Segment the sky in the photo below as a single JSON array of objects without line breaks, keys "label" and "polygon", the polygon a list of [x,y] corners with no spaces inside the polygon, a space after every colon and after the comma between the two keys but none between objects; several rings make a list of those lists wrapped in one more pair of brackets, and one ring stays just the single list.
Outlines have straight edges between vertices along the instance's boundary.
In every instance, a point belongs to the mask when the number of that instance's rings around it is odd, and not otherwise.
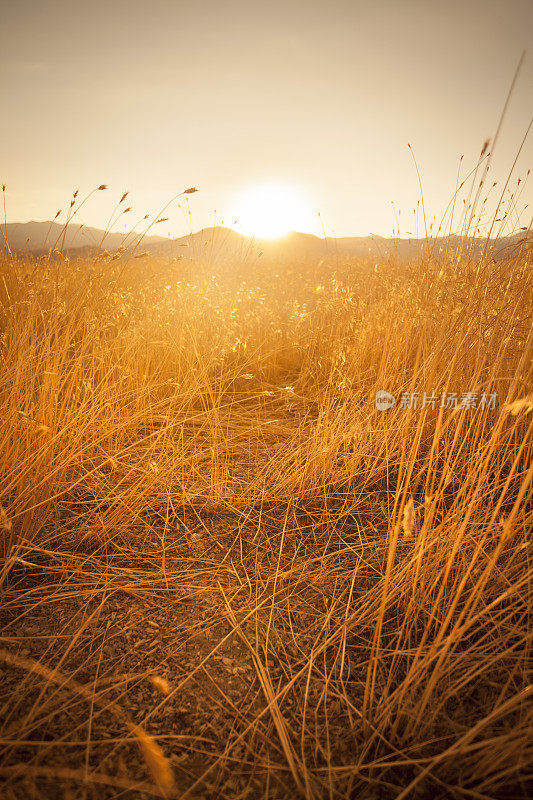
[{"label": "sky", "polygon": [[[195,186],[200,191],[189,197],[189,209],[179,198],[162,215],[169,218],[151,232],[173,235],[245,217],[261,186],[281,187],[288,221],[309,232],[332,235],[391,235],[400,222],[400,233],[411,232],[420,191],[409,142],[420,169],[427,220],[439,219],[454,193],[461,154],[464,174],[475,164],[484,140],[493,135],[522,51],[527,50],[493,159],[492,176],[503,186],[533,113],[533,2],[529,0],[320,0],[186,0],[92,0],[19,0],[4,5],[0,28],[0,74],[2,93],[0,140],[0,182],[6,184],[7,221],[46,220],[68,207],[73,189],[82,197],[100,183],[110,188],[91,197],[75,219],[86,224],[104,228],[114,205],[126,189],[133,210],[113,224],[116,230],[133,227],[144,214],[158,215],[163,206],[184,188]],[[533,131],[523,148],[512,181],[533,166]],[[520,224],[530,224],[533,190],[526,184],[520,199]]]}]

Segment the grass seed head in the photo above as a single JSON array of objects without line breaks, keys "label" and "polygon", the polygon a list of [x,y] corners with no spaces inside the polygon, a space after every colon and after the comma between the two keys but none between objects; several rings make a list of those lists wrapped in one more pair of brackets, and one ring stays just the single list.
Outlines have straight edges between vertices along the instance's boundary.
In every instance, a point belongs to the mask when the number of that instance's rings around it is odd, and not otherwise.
[{"label": "grass seed head", "polygon": [[404,535],[404,539],[408,539],[413,538],[415,527],[415,515],[414,502],[411,496],[404,509],[403,515],[402,526]]},{"label": "grass seed head", "polygon": [[170,692],[170,685],[168,681],[163,677],[155,675],[150,677],[150,681],[154,687],[160,691],[163,695],[167,696]]},{"label": "grass seed head", "polygon": [[162,792],[167,793],[171,791],[174,787],[174,778],[170,764],[157,742],[139,726],[135,726],[133,732],[137,739],[142,754],[154,782]]},{"label": "grass seed head", "polygon": [[527,413],[533,410],[533,393],[505,405],[504,410],[514,416],[518,415],[521,411]]},{"label": "grass seed head", "polygon": [[0,530],[8,532],[12,530],[12,524],[8,517],[7,513],[2,505],[0,505]]}]

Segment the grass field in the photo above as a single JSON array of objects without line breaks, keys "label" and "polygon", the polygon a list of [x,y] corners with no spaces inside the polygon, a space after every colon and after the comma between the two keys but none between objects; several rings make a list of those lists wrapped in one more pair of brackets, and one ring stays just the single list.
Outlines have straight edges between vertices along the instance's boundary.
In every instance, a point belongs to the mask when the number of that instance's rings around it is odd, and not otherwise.
[{"label": "grass field", "polygon": [[[39,260],[5,253],[1,269],[0,481],[1,591],[0,777],[5,798],[351,798],[527,798],[533,786],[532,589],[532,252],[527,243],[496,262],[434,249],[414,261],[268,264],[258,260],[229,265],[106,254],[83,262],[60,254]],[[398,399],[388,411],[375,409],[376,391],[387,390]],[[418,393],[417,408],[403,408],[402,393]]]}]

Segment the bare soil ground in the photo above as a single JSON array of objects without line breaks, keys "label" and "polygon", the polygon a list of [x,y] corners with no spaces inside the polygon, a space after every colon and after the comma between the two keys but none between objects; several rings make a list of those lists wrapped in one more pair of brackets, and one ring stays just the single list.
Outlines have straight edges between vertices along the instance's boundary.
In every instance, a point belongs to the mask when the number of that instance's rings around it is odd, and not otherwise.
[{"label": "bare soil ground", "polygon": [[[289,527],[287,511],[276,509],[264,514],[262,529],[226,514],[182,515],[169,539],[163,570],[156,541],[150,558],[150,539],[146,532],[146,558],[129,563],[125,554],[42,553],[13,570],[2,616],[1,642],[18,660],[3,664],[0,701],[4,708],[4,747],[10,752],[2,767],[6,797],[135,798],[158,796],[221,798],[289,798],[307,792],[309,797],[321,797],[329,780],[331,797],[396,798],[434,756],[468,729],[512,677],[498,667],[444,705],[425,740],[399,749],[360,718],[370,643],[367,625],[339,637],[344,621],[336,607],[349,574],[353,608],[368,606],[382,577],[373,565],[365,564],[365,550],[370,547],[375,559],[375,535],[359,513],[345,514],[334,541],[322,541],[322,558],[316,559],[321,523],[308,517],[314,531],[310,538],[300,514],[298,527]],[[156,738],[172,769],[175,783],[171,792],[154,783],[134,735],[129,734],[114,706]],[[461,750],[415,786],[412,798],[485,796],[452,788],[449,778],[461,779]],[[286,539],[272,572],[259,583],[253,567],[259,551],[278,548],[283,535]],[[386,660],[394,657],[394,642],[401,622],[390,613],[386,626],[391,648],[383,653],[383,673],[377,676],[379,691],[387,691]],[[526,799],[532,786],[524,763],[524,779],[513,777],[497,797]],[[310,765],[321,781],[306,787],[302,763]],[[54,673],[47,680],[31,671],[33,664],[46,664]],[[416,700],[412,696],[402,715],[401,726],[416,712]],[[355,770],[353,764],[362,752],[374,753]],[[80,696],[70,681],[74,680],[93,696]],[[330,563],[325,576],[319,569],[324,562]],[[313,540],[312,553],[304,538]],[[335,564],[338,580],[330,571]]]}]

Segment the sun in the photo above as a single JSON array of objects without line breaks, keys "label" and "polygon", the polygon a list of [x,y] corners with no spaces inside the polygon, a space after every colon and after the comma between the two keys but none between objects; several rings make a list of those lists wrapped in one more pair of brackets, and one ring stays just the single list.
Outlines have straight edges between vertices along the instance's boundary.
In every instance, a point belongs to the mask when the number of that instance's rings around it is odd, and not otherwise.
[{"label": "sun", "polygon": [[237,199],[234,205],[232,216],[233,226],[239,231],[246,235],[262,239],[275,239],[283,236],[293,230],[308,232],[312,226],[312,216],[304,197],[297,189],[287,186],[271,184],[253,187],[243,192]]}]

